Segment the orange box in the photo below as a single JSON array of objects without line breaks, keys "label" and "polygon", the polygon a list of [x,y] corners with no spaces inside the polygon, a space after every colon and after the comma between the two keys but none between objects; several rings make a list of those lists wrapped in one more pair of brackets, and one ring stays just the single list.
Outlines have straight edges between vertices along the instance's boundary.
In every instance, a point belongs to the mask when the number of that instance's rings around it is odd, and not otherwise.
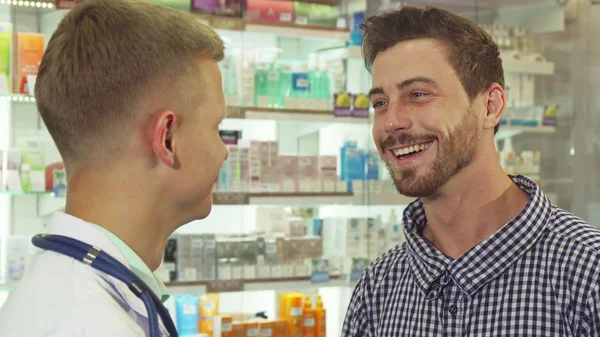
[{"label": "orange box", "polygon": [[287,321],[280,319],[279,320],[275,320],[272,322],[273,330],[273,337],[286,337],[288,336],[287,329],[288,325]]},{"label": "orange box", "polygon": [[17,33],[15,36],[15,46],[14,53],[16,53],[13,58],[14,64],[13,90],[17,93],[24,94],[29,94],[33,93],[33,87],[29,88],[27,77],[29,75],[37,76],[44,51],[44,37],[42,34],[30,33]]},{"label": "orange box", "polygon": [[262,337],[273,337],[274,335],[273,322],[271,321],[261,321],[260,324],[260,331],[259,336]]},{"label": "orange box", "polygon": [[244,325],[244,332],[243,337],[259,337],[260,335],[260,326],[258,322],[254,321],[252,322],[244,322],[243,327]]},{"label": "orange box", "polygon": [[234,322],[236,323],[232,323],[232,332],[234,337],[244,337],[244,323],[238,322]]},{"label": "orange box", "polygon": [[230,316],[222,316],[221,319],[221,337],[237,337],[234,332],[233,327],[232,317]]}]

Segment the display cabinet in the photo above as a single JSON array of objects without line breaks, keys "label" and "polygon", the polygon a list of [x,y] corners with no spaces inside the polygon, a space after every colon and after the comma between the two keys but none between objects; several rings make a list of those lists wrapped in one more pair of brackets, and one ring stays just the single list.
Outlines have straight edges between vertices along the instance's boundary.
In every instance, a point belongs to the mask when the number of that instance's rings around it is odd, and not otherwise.
[{"label": "display cabinet", "polygon": [[[600,179],[594,168],[600,164],[600,118],[596,106],[594,71],[599,68],[600,52],[595,39],[600,6],[573,0],[567,6],[555,1],[484,1],[470,0],[406,1],[246,1],[244,7],[234,0],[213,8],[198,0],[152,0],[192,14],[219,32],[227,46],[225,59],[220,63],[228,112],[220,133],[231,154],[223,166],[213,192],[214,206],[209,218],[182,226],[173,236],[166,247],[163,265],[155,273],[165,281],[172,295],[168,303],[174,316],[180,302],[192,301],[201,307],[200,331],[209,320],[222,319],[255,324],[251,316],[267,316],[260,321],[267,328],[280,319],[290,319],[290,313],[308,297],[307,317],[325,312],[326,336],[338,336],[354,283],[368,263],[404,240],[401,224],[402,210],[412,199],[397,194],[371,139],[372,114],[365,95],[372,85],[362,59],[358,26],[365,16],[402,5],[436,5],[473,19],[492,34],[501,48],[509,105],[497,137],[499,157],[507,173],[520,173],[533,177],[556,204],[592,222],[600,222]],[[28,90],[36,74],[20,74],[19,38],[41,38],[41,51],[67,9],[73,1],[0,1],[0,151],[4,153],[0,199],[0,280],[5,296],[24,274],[36,251],[28,243],[32,234],[46,232],[50,214],[64,209],[65,179],[60,157],[37,112],[34,98]]]}]

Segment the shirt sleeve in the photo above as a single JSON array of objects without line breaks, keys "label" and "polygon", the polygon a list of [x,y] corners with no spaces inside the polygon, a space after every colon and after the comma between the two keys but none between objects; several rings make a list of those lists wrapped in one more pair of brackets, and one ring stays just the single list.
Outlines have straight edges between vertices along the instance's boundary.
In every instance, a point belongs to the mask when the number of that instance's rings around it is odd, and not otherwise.
[{"label": "shirt sleeve", "polygon": [[364,273],[363,277],[358,281],[353,293],[345,318],[342,330],[341,337],[372,337],[369,331],[368,325],[367,312],[364,295],[365,294],[364,283]]},{"label": "shirt sleeve", "polygon": [[595,286],[587,300],[587,304],[585,310],[581,319],[581,324],[577,336],[582,337],[600,337],[600,280],[597,280]]}]

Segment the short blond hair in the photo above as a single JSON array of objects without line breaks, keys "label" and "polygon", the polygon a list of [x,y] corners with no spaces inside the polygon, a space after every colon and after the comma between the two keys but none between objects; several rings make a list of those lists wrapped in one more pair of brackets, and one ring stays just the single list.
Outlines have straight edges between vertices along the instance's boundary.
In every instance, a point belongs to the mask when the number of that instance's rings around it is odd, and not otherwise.
[{"label": "short blond hair", "polygon": [[134,107],[143,99],[164,79],[172,79],[186,75],[196,68],[198,57],[205,57],[220,61],[225,53],[222,39],[210,28],[204,25],[191,15],[159,5],[133,0],[85,0],[75,6],[62,20],[50,40],[42,60],[35,87],[35,93],[38,109],[65,162],[79,160],[99,152],[109,152],[119,145],[119,135],[128,130],[122,125],[128,125],[135,117]]}]

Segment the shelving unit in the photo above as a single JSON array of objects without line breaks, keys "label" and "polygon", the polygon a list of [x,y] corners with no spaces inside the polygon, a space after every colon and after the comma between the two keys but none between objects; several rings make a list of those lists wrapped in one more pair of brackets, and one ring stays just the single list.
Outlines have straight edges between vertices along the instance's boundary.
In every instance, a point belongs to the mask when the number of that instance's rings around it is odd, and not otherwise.
[{"label": "shelving unit", "polygon": [[[289,214],[301,210],[314,216],[302,219],[308,222],[329,217],[338,218],[376,218],[381,215],[385,226],[392,209],[401,220],[401,210],[415,199],[396,194],[392,186],[384,191],[364,186],[351,192],[307,193],[273,193],[217,192],[213,193],[213,211],[207,219],[186,225],[176,234],[214,234],[223,236],[250,235],[257,230],[257,210],[270,209],[284,209]],[[228,130],[240,131],[243,139],[268,142],[277,141],[280,148],[278,155],[340,156],[340,144],[349,139],[356,140],[364,151],[371,150],[373,113],[367,118],[337,117],[329,110],[273,108],[246,106],[227,106],[227,119],[220,126]],[[202,15],[197,15],[197,19],[215,29],[223,36],[228,46],[235,50],[273,48],[281,50],[281,59],[307,60],[309,54],[333,56],[343,62],[344,78],[338,80],[347,92],[356,93],[367,92],[371,83],[365,69],[360,46],[346,46],[352,37],[349,29],[241,19]],[[312,283],[310,277],[264,278],[210,281],[172,282],[166,284],[171,295],[213,292],[223,293],[223,302],[231,310],[257,310],[264,305],[272,313],[276,312],[276,295],[281,292],[295,292],[318,293],[324,296],[331,330],[327,336],[338,336],[349,297],[355,284],[347,275],[331,275],[328,283]],[[44,230],[52,211],[64,210],[66,198],[54,196],[52,192],[28,192],[0,191],[0,235],[6,234],[27,235]],[[0,146],[13,146],[19,137],[37,136],[48,141],[48,148],[52,147],[50,138],[35,111],[35,99],[30,96],[15,94],[0,95],[0,123],[8,125],[7,133],[0,124]],[[48,36],[66,10],[56,10],[51,1],[0,0],[0,10],[19,17],[21,31],[38,31]],[[563,62],[543,53],[551,61],[513,58],[511,54],[502,54],[504,68],[507,73],[515,73],[531,82],[549,80],[554,74],[564,72]],[[552,126],[537,126],[533,127],[502,125],[496,137],[500,139],[528,137],[536,140],[556,137],[557,128]],[[491,22],[510,21],[515,11],[501,11]],[[229,102],[235,104],[241,101],[251,105],[253,101],[231,94]],[[554,202],[559,202],[557,193],[547,193]],[[552,95],[540,95],[536,92],[535,99],[542,97],[553,99]],[[537,151],[539,143],[526,148]],[[291,106],[311,107],[305,103]],[[550,22],[548,26],[557,27],[557,22]],[[541,26],[540,21],[529,26]],[[332,49],[335,53],[321,52]],[[511,5],[520,5],[514,0]],[[487,15],[487,8],[482,14]]]}]

